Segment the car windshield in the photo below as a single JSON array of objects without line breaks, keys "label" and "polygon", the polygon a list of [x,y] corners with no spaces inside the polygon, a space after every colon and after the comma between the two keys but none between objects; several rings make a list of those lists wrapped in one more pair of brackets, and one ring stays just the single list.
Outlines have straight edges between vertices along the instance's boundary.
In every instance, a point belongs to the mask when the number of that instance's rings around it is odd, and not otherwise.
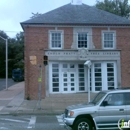
[{"label": "car windshield", "polygon": [[96,105],[100,102],[100,100],[107,94],[104,92],[99,92],[95,97],[90,103],[92,103]]}]

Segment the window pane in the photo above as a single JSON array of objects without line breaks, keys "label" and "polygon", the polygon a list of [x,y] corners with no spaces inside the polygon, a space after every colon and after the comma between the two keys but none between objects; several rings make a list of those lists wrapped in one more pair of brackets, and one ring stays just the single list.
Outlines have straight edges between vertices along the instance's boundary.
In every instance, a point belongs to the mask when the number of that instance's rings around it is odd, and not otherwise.
[{"label": "window pane", "polygon": [[113,73],[114,69],[115,68],[107,68],[107,71],[110,72],[112,71]]},{"label": "window pane", "polygon": [[83,47],[87,48],[87,33],[79,33],[78,36],[78,48],[82,48]]},{"label": "window pane", "polygon": [[58,69],[58,64],[52,64],[52,67],[57,67]]},{"label": "window pane", "polygon": [[74,88],[71,88],[71,91],[74,91]]},{"label": "window pane", "polygon": [[59,65],[57,64],[52,64],[52,91],[55,92],[59,92]]},{"label": "window pane", "polygon": [[84,83],[79,83],[79,86],[84,86]]},{"label": "window pane", "polygon": [[54,48],[61,48],[61,33],[56,32],[52,32],[51,35],[51,47]]},{"label": "window pane", "polygon": [[126,104],[126,105],[130,105],[130,93],[124,93]]},{"label": "window pane", "polygon": [[104,41],[103,45],[104,43],[104,48],[113,48],[114,47],[113,43],[114,45],[114,33],[109,32],[105,32],[107,33],[104,33]]},{"label": "window pane", "polygon": [[67,82],[67,78],[64,78],[64,82]]},{"label": "window pane", "polygon": [[100,87],[95,87],[95,91],[102,91],[102,88]]},{"label": "window pane", "polygon": [[59,78],[53,78],[53,80],[51,81],[55,82],[59,82]]},{"label": "window pane", "polygon": [[124,94],[118,93],[120,94],[112,93],[114,94],[110,94],[106,97],[105,101],[109,102],[108,103],[108,106],[117,106],[124,105]]},{"label": "window pane", "polygon": [[71,86],[74,86],[74,83],[71,83]]},{"label": "window pane", "polygon": [[75,65],[74,64],[70,64],[70,68],[75,68]]},{"label": "window pane", "polygon": [[78,84],[79,88],[79,91],[85,91],[85,86],[84,88],[85,84],[84,79],[85,81],[84,74],[84,65],[83,64],[79,64],[78,66],[78,70],[79,74],[78,73],[79,77],[78,79],[79,81],[79,86]]},{"label": "window pane", "polygon": [[59,74],[57,73],[55,74],[53,73],[52,77],[59,77]]},{"label": "window pane", "polygon": [[59,83],[53,83],[53,87],[59,87]]},{"label": "window pane", "polygon": [[79,78],[79,81],[84,81],[84,78]]},{"label": "window pane", "polygon": [[84,68],[84,65],[81,64],[77,66],[80,68]]},{"label": "window pane", "polygon": [[59,69],[54,69],[51,71],[55,72],[59,72]]},{"label": "window pane", "polygon": [[67,91],[67,88],[64,88],[64,91]]},{"label": "window pane", "polygon": [[101,73],[95,73],[95,77],[101,77]]},{"label": "window pane", "polygon": [[100,82],[95,82],[95,86],[102,86],[102,83]]},{"label": "window pane", "polygon": [[63,64],[63,68],[67,68],[67,64]]},{"label": "window pane", "polygon": [[59,88],[53,88],[53,92],[59,92]]},{"label": "window pane", "polygon": [[95,72],[101,72],[101,68],[95,68]]},{"label": "window pane", "polygon": [[67,77],[67,74],[63,74],[64,77]]},{"label": "window pane", "polygon": [[101,63],[96,63],[95,62],[94,67],[101,67]]},{"label": "window pane", "polygon": [[84,91],[85,89],[85,87],[81,87],[80,86],[79,91]]},{"label": "window pane", "polygon": [[107,63],[107,67],[111,67],[111,68],[115,65],[112,63]]}]

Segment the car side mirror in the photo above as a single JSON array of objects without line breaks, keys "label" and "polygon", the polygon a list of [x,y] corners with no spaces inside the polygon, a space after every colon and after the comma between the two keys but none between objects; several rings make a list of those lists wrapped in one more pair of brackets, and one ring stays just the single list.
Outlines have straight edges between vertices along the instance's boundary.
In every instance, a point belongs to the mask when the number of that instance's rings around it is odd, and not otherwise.
[{"label": "car side mirror", "polygon": [[102,105],[105,106],[109,105],[108,104],[108,101],[103,101]]}]

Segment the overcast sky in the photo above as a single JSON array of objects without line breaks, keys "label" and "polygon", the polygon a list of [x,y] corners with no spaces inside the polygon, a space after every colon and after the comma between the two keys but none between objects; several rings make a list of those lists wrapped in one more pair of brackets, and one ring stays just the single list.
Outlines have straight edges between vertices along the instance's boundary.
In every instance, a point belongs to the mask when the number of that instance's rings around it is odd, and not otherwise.
[{"label": "overcast sky", "polygon": [[[42,14],[46,12],[50,11],[58,7],[62,6],[71,2],[71,0],[0,0],[0,30],[4,31],[9,37],[14,37],[18,32],[23,31],[21,27],[20,22],[22,22],[28,20],[32,15],[32,13],[42,13]],[[82,2],[86,4],[91,6],[95,5],[96,1],[97,0],[82,0]]]}]

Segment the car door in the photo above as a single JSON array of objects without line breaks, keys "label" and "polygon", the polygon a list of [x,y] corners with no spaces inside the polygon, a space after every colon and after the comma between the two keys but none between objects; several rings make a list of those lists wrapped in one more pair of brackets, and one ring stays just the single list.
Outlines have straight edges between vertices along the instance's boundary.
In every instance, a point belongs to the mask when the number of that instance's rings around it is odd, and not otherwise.
[{"label": "car door", "polygon": [[109,94],[108,94],[104,100],[105,101],[107,101],[107,103],[104,107],[103,103],[100,105],[99,110],[99,117],[97,122],[97,126],[100,128],[106,127],[110,126],[108,127],[118,127],[118,121],[121,119],[126,119],[126,110],[124,100],[124,95],[121,93],[111,93]]}]

